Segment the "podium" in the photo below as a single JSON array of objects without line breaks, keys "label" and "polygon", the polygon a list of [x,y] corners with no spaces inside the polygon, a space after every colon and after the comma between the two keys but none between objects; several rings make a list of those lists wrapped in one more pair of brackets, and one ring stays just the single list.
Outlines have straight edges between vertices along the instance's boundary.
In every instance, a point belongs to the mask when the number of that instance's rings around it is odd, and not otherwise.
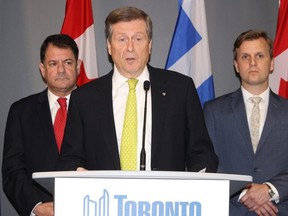
[{"label": "podium", "polygon": [[252,176],[211,173],[181,172],[154,171],[135,171],[131,172],[121,171],[65,171],[63,172],[45,172],[33,173],[33,179],[54,195],[54,210],[56,216],[117,216],[180,216],[184,215],[203,216],[218,215],[225,216],[229,216],[229,197],[252,181]]}]

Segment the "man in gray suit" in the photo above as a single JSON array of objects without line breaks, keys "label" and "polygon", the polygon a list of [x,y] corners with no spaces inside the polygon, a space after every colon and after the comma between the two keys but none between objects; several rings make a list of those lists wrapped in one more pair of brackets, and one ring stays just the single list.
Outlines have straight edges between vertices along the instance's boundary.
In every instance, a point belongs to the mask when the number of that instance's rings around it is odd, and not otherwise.
[{"label": "man in gray suit", "polygon": [[[250,30],[239,35],[234,44],[234,66],[236,71],[240,78],[241,83],[241,87],[236,91],[218,98],[206,103],[204,107],[204,112],[206,124],[216,152],[219,158],[218,172],[223,173],[250,175],[253,177],[253,183],[249,185],[238,193],[231,196],[230,205],[230,216],[258,215],[288,215],[288,210],[288,102],[271,91],[269,87],[269,75],[274,70],[273,45],[272,41],[265,32]],[[253,102],[254,98],[258,98],[258,104]]]}]

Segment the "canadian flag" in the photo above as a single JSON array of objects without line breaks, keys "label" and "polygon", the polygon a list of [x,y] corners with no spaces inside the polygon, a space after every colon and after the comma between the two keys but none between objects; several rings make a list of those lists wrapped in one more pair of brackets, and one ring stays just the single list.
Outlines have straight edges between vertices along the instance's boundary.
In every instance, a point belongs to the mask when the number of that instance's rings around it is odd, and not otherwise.
[{"label": "canadian flag", "polygon": [[280,0],[279,2],[280,4],[278,14],[278,20],[275,40],[274,43],[274,49],[275,65],[273,74],[270,75],[270,85],[272,90],[277,93],[281,96],[287,98],[288,98],[288,0]]},{"label": "canadian flag", "polygon": [[61,33],[66,34],[70,36],[74,39],[78,46],[79,50],[79,58],[82,62],[79,76],[77,81],[77,85],[80,86],[98,77],[98,73],[96,53],[96,49],[94,29],[94,23],[93,18],[92,5],[91,0],[67,0],[66,3],[65,16],[61,31]]}]

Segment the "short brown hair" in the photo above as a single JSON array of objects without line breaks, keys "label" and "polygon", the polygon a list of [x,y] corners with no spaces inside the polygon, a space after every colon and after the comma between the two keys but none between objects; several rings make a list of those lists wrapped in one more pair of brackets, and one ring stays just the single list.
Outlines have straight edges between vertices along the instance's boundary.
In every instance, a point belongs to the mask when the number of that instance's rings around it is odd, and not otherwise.
[{"label": "short brown hair", "polygon": [[267,33],[263,31],[252,30],[248,30],[240,34],[236,39],[234,43],[233,53],[234,59],[235,61],[237,57],[237,54],[236,49],[239,48],[244,41],[250,41],[255,40],[261,38],[265,39],[269,47],[269,53],[271,58],[273,58],[273,43],[272,39],[268,37]]},{"label": "short brown hair", "polygon": [[107,39],[111,40],[112,34],[112,25],[117,23],[120,22],[128,22],[134,20],[144,20],[146,23],[148,37],[150,41],[152,38],[152,33],[153,29],[152,22],[151,18],[143,11],[135,7],[123,7],[114,10],[110,12],[105,21],[105,33],[106,39]]}]

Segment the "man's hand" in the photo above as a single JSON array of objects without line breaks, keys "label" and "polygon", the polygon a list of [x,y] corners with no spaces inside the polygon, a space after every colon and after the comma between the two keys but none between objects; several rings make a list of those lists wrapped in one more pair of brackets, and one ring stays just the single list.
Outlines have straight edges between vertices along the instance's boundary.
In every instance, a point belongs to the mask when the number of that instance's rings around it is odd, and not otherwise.
[{"label": "man's hand", "polygon": [[78,171],[86,171],[88,170],[82,167],[79,167],[75,170]]},{"label": "man's hand", "polygon": [[256,184],[252,183],[249,187],[246,193],[240,200],[241,203],[246,206],[249,210],[249,211],[253,211],[258,215],[265,215],[272,216],[277,215],[278,210],[276,206],[271,202],[270,201],[269,202],[270,198],[268,191],[269,187],[265,184]]},{"label": "man's hand", "polygon": [[54,216],[54,209],[53,202],[46,202],[48,203],[44,203],[37,205],[39,206],[36,206],[34,210],[34,214],[36,214],[38,216]]},{"label": "man's hand", "polygon": [[276,206],[271,202],[270,201],[266,203],[256,210],[255,209],[255,213],[259,216],[277,216],[278,210]]}]

